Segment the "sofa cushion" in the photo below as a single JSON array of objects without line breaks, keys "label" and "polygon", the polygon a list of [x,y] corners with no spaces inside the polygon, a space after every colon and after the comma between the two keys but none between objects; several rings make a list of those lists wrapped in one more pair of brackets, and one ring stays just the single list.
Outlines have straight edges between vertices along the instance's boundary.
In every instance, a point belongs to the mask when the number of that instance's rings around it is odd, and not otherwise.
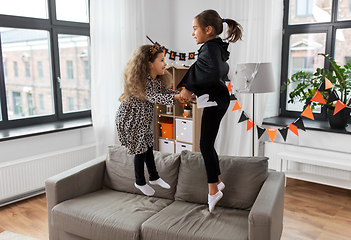
[{"label": "sofa cushion", "polygon": [[63,202],[55,206],[52,210],[52,221],[55,227],[61,230],[89,239],[115,239],[117,235],[119,239],[140,239],[140,232],[141,224],[147,219],[158,212],[165,207],[173,202],[172,200],[145,196],[115,191],[108,189],[104,189],[99,191],[86,195]]},{"label": "sofa cushion", "polygon": [[176,201],[151,217],[142,224],[141,230],[142,240],[180,240],[178,239],[186,240],[207,240],[214,240],[218,239],[225,240],[248,240],[248,219],[249,211],[220,207],[216,207],[213,213],[210,213],[207,206],[198,204],[179,201]]},{"label": "sofa cushion", "polygon": [[[224,197],[216,204],[220,206],[242,209],[249,209],[253,204],[260,190],[263,183],[268,175],[268,158],[264,157],[245,157],[219,156],[219,163],[221,171],[220,179],[227,185],[223,191]],[[201,153],[186,151],[182,151],[181,156],[181,163],[179,169],[179,173],[176,193],[174,198],[177,200],[207,204],[208,188],[207,177],[203,159]]]},{"label": "sofa cushion", "polygon": [[[115,190],[132,193],[143,194],[139,189],[135,188],[134,184],[135,180],[134,163],[134,155],[127,154],[127,149],[122,146],[109,146],[107,159],[106,162],[106,171],[104,181],[105,186]],[[163,153],[163,152],[154,151],[155,164],[160,177],[172,187],[169,189],[162,188],[157,185],[151,185],[155,190],[155,194],[152,196],[165,198],[174,200],[180,160],[180,154]],[[145,167],[145,176],[147,183],[149,178],[146,166]]]}]

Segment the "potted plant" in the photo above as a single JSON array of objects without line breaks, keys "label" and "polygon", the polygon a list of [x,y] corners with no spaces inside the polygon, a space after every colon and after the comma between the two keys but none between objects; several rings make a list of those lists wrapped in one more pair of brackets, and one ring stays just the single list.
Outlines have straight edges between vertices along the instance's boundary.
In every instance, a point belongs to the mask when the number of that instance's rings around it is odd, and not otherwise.
[{"label": "potted plant", "polygon": [[[331,70],[321,68],[317,68],[314,73],[300,71],[292,75],[288,81],[282,85],[281,89],[282,93],[287,87],[289,85],[293,83],[297,83],[296,87],[289,93],[289,98],[288,103],[300,102],[305,103],[304,109],[309,104],[311,105],[311,109],[314,109],[316,105],[323,105],[322,103],[310,102],[310,100],[316,93],[318,89],[325,100],[327,104],[328,119],[331,127],[334,128],[345,128],[350,116],[350,108],[344,108],[334,115],[335,103],[337,102],[333,99],[339,100],[347,106],[351,106],[351,100],[350,96],[351,88],[351,63],[348,63],[342,67],[336,63],[336,61],[327,55],[322,53],[317,54],[323,56],[331,63]],[[321,89],[322,84],[325,83],[325,79],[327,79],[334,85],[333,89]]]},{"label": "potted plant", "polygon": [[190,102],[186,103],[183,105],[184,112],[183,115],[185,117],[191,117],[192,110],[192,106]]}]

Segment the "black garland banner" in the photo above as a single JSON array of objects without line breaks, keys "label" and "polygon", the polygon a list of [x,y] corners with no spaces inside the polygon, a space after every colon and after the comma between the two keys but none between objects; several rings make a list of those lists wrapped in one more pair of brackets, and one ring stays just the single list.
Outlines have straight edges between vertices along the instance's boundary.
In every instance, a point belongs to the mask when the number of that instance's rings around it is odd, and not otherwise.
[{"label": "black garland banner", "polygon": [[[186,59],[191,60],[195,60],[195,56],[199,55],[194,52],[189,52],[188,54],[184,53],[179,53],[179,54],[175,51],[169,50],[168,48],[164,47],[164,56],[166,57],[167,54],[169,54],[169,59],[175,61],[177,56],[179,59],[179,61],[186,61]],[[158,45],[156,46],[160,46],[162,45],[157,42],[154,42],[151,38],[146,35],[147,39],[153,44]]]}]

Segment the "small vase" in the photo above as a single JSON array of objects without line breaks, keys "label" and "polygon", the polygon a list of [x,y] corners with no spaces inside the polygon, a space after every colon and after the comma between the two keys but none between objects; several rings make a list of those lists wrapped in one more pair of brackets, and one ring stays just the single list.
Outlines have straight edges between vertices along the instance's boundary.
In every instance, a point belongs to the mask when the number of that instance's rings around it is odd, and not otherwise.
[{"label": "small vase", "polygon": [[334,109],[329,108],[327,109],[328,119],[329,123],[331,128],[338,129],[345,129],[346,126],[350,117],[350,108],[344,108],[336,114],[334,116]]}]

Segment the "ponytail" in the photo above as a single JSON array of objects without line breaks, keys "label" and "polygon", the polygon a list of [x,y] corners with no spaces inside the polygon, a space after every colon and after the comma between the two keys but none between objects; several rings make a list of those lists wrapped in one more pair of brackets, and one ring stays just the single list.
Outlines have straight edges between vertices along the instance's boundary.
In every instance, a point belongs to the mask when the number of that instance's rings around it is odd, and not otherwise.
[{"label": "ponytail", "polygon": [[227,40],[230,42],[234,43],[239,40],[242,40],[242,27],[239,23],[234,20],[230,19],[223,19],[223,22],[226,22],[228,25],[227,36],[228,37],[224,39]]}]

